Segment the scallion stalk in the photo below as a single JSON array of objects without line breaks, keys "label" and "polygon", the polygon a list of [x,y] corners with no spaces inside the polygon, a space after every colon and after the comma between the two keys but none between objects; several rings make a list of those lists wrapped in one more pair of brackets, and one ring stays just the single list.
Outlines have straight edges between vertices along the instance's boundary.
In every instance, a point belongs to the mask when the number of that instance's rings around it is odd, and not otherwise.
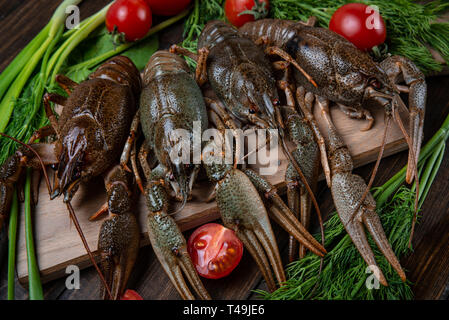
[{"label": "scallion stalk", "polygon": [[25,190],[25,200],[24,204],[25,208],[25,233],[27,256],[28,277],[29,285],[29,300],[43,300],[43,293],[39,270],[38,265],[36,258],[36,254],[35,250],[33,234],[33,228],[31,212],[31,175],[32,169],[28,168],[26,173]]},{"label": "scallion stalk", "polygon": [[11,207],[10,213],[9,224],[9,233],[8,256],[8,285],[7,300],[14,300],[15,296],[15,276],[16,254],[16,245],[17,233],[18,211],[18,202],[17,193],[18,192],[14,191]]},{"label": "scallion stalk", "polygon": [[0,75],[0,100],[8,89],[12,82],[23,68],[23,67],[31,58],[44,41],[48,34],[48,30],[50,29],[50,24],[46,24],[48,25],[43,29],[40,32],[14,59],[3,71]]},{"label": "scallion stalk", "polygon": [[50,86],[53,86],[55,83],[55,79],[62,65],[67,57],[79,43],[83,40],[102,23],[104,23],[105,17],[108,10],[111,4],[109,4],[96,14],[92,18],[90,21],[75,31],[58,49],[53,55],[49,61],[47,69],[49,73],[51,70],[50,82]]},{"label": "scallion stalk", "polygon": [[37,50],[25,50],[25,53],[18,57],[10,68],[11,74],[5,74],[4,82],[0,82],[0,86],[9,87],[4,95],[0,104],[0,132],[4,132],[5,129],[9,121],[16,101],[20,96],[24,87],[38,64],[41,60],[47,49],[59,31],[61,26],[64,26],[66,15],[66,9],[68,6],[75,5],[81,2],[83,0],[66,0],[57,8],[50,21],[40,34],[38,34],[36,42],[31,41],[29,45],[31,49],[37,46]]}]

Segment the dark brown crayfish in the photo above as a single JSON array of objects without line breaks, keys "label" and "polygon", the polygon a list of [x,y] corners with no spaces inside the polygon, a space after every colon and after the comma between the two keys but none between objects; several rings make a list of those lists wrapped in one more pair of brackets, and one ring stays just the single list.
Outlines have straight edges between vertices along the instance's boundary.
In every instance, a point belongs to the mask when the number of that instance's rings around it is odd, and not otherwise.
[{"label": "dark brown crayfish", "polygon": [[[68,98],[55,94],[45,94],[44,99],[45,110],[51,125],[42,128],[33,135],[29,142],[31,148],[37,152],[45,165],[52,165],[57,169],[51,198],[55,198],[62,194],[85,246],[104,284],[103,297],[117,299],[123,293],[131,269],[136,258],[139,245],[139,229],[131,207],[130,177],[119,166],[115,166],[123,149],[132,119],[137,108],[137,100],[141,87],[140,75],[132,61],[124,56],[117,56],[104,63],[85,81],[79,84],[62,75],[57,76],[57,83],[69,94]],[[99,237],[99,248],[104,277],[98,268],[83,236],[70,203],[80,184],[100,175],[104,175],[109,200],[98,213],[109,212],[109,217],[102,225]],[[9,210],[13,184],[17,182],[24,167],[38,167],[38,159],[30,150],[21,148],[4,163],[0,170],[0,188],[2,196],[0,216],[4,217]],[[63,106],[62,114],[57,118],[51,109],[50,101]],[[56,135],[56,141],[52,143],[32,143],[37,139],[41,139],[51,135]]]}]

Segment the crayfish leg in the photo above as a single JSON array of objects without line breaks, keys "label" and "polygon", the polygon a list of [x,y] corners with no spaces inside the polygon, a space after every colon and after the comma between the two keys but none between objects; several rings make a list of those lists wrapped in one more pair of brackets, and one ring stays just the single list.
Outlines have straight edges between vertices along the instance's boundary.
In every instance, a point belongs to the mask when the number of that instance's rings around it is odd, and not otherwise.
[{"label": "crayfish leg", "polygon": [[352,119],[365,119],[369,122],[367,126],[360,129],[360,131],[369,131],[373,126],[375,121],[370,111],[365,109],[361,107],[359,108],[355,108],[343,105],[344,104],[337,103],[337,104],[342,112],[348,117]]},{"label": "crayfish leg", "polygon": [[69,96],[74,88],[79,85],[77,83],[66,76],[62,74],[57,74],[55,80],[60,87],[64,89]]},{"label": "crayfish leg", "polygon": [[424,119],[427,95],[427,85],[425,81],[425,76],[413,62],[407,58],[400,56],[391,56],[380,63],[381,67],[385,71],[392,82],[397,85],[402,79],[407,86],[401,90],[401,86],[397,86],[398,91],[408,91],[408,99],[410,119],[409,120],[409,133],[412,143],[411,150],[409,152],[406,179],[407,183],[411,183],[415,177],[414,164],[418,163],[423,136]]}]

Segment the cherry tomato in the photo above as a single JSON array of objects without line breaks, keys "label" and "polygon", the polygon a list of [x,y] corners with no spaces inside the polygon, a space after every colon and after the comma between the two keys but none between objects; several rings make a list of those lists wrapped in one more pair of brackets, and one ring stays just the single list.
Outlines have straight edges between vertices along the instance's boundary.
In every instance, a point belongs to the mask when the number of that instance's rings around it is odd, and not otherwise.
[{"label": "cherry tomato", "polygon": [[150,7],[152,12],[156,15],[168,16],[172,16],[176,15],[186,9],[191,2],[191,0],[145,0]]},{"label": "cherry tomato", "polygon": [[[245,23],[266,17],[268,13],[269,7],[269,0],[226,0],[224,9],[227,18],[231,24],[237,27],[242,27]],[[244,11],[251,11],[251,13],[246,14],[238,15]]]},{"label": "cherry tomato", "polygon": [[121,300],[143,300],[143,299],[136,291],[129,289],[127,289],[120,299]]},{"label": "cherry tomato", "polygon": [[149,32],[152,22],[152,15],[149,5],[143,0],[117,0],[110,7],[106,15],[106,26],[109,32],[113,32],[116,27],[117,31],[124,34],[127,41],[134,41],[142,38]]},{"label": "cherry tomato", "polygon": [[216,279],[224,277],[231,273],[240,262],[243,252],[243,247],[242,242],[238,239],[233,231],[219,224],[213,223],[209,223],[198,228],[193,232],[188,241],[188,251],[190,255],[198,273],[203,277],[211,279]]},{"label": "cherry tomato", "polygon": [[329,29],[341,35],[353,43],[355,46],[364,51],[372,49],[373,47],[383,43],[386,38],[386,28],[385,23],[378,11],[371,7],[361,3],[351,3],[342,6],[334,13],[330,21]]}]

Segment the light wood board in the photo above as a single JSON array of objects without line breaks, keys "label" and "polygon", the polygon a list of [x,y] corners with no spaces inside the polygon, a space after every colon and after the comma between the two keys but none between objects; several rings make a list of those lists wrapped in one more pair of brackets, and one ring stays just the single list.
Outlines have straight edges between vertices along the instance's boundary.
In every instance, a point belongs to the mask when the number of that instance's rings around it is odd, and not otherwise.
[{"label": "light wood board", "polygon": [[[45,183],[41,183],[39,201],[34,210],[34,229],[36,250],[42,281],[46,282],[65,275],[66,266],[74,264],[83,269],[91,264],[75,228],[69,218],[68,211],[61,198],[50,201]],[[337,107],[331,107],[331,115],[337,129],[350,149],[356,167],[372,162],[376,160],[385,127],[383,110],[379,108],[371,109],[376,122],[372,129],[365,132],[359,130],[367,125],[365,121],[348,119]],[[102,221],[89,222],[88,217],[99,209],[106,199],[103,183],[99,178],[86,185],[81,186],[72,203],[91,250],[95,251],[97,247],[98,232]],[[183,211],[174,216],[183,231],[220,218],[215,202],[205,203],[204,201],[212,190],[212,184],[203,182],[195,186],[195,190],[192,201],[188,203]],[[27,270],[26,247],[24,231],[23,207],[21,213],[18,245],[17,250],[17,271],[19,279],[22,283],[27,283]],[[389,131],[384,157],[407,149],[407,145],[397,125],[393,123]],[[136,205],[136,211],[138,215],[142,233],[142,245],[149,245],[148,238],[145,234],[146,228],[146,208],[142,195]],[[269,181],[282,189],[287,162],[284,156],[280,150],[280,163],[276,174],[266,177]],[[327,136],[327,131],[318,111],[314,111],[323,135]],[[402,116],[404,123],[408,123],[408,118],[403,109]]]}]

